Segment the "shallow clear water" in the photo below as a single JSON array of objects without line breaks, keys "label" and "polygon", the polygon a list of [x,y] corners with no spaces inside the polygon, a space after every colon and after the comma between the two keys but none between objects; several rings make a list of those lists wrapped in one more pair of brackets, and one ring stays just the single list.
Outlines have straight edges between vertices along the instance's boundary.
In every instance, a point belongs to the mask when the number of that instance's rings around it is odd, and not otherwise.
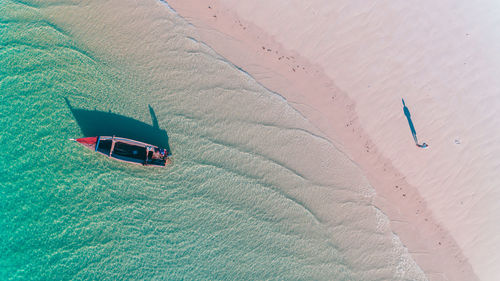
[{"label": "shallow clear water", "polygon": [[[97,1],[79,5],[61,1],[25,2],[0,0],[0,120],[2,151],[0,158],[0,279],[22,280],[113,279],[200,279],[363,280],[414,280],[424,278],[397,238],[390,230],[387,218],[371,204],[373,191],[355,165],[278,95],[262,87],[249,76],[198,41],[193,28],[159,2],[137,8],[128,2],[115,11],[116,2]],[[171,147],[174,163],[166,168],[153,168],[123,164],[95,154],[67,139],[105,130],[116,130]]]}]

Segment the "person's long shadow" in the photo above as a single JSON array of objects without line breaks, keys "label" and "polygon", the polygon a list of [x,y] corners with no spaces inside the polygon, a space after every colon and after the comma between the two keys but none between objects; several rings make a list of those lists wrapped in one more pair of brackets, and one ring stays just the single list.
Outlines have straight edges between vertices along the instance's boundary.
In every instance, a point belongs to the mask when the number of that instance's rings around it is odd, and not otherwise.
[{"label": "person's long shadow", "polygon": [[416,135],[416,131],[414,125],[412,121],[410,112],[404,101],[404,99],[402,99],[403,106],[403,110],[406,117],[408,121],[410,128],[412,134],[416,145],[417,143],[418,145],[418,140]]},{"label": "person's long shadow", "polygon": [[82,132],[85,137],[96,136],[113,136],[111,135],[137,140],[167,149],[169,153],[171,153],[168,136],[167,132],[159,128],[157,117],[152,107],[148,105],[152,120],[152,125],[140,121],[135,119],[110,112],[74,108],[71,104],[69,100],[65,98],[66,102]]},{"label": "person's long shadow", "polygon": [[418,142],[417,135],[413,122],[411,118],[411,115],[409,110],[405,103],[404,99],[402,99],[403,106],[403,110],[406,117],[415,143],[418,147],[425,148],[428,146],[426,143],[420,144]]}]

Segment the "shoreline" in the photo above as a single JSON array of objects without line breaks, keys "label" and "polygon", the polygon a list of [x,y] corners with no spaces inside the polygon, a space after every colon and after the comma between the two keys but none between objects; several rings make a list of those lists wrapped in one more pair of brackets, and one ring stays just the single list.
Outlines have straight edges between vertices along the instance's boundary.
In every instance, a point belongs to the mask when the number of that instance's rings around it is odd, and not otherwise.
[{"label": "shoreline", "polygon": [[[199,4],[197,0],[180,1],[170,0],[164,2],[197,28],[201,40],[221,55],[248,73],[264,86],[282,96],[297,110],[302,114],[355,163],[360,167],[377,193],[374,205],[381,209],[391,220],[391,228],[408,249],[413,258],[430,280],[474,280],[478,279],[459,246],[445,227],[441,225],[435,217],[417,188],[406,182],[406,176],[396,169],[391,161],[382,155],[377,145],[366,132],[356,112],[357,104],[332,81],[320,66],[315,65],[299,54],[288,50],[258,27],[238,17],[236,13],[225,7],[218,1],[211,1],[211,4]],[[343,120],[335,122],[331,120]]]}]

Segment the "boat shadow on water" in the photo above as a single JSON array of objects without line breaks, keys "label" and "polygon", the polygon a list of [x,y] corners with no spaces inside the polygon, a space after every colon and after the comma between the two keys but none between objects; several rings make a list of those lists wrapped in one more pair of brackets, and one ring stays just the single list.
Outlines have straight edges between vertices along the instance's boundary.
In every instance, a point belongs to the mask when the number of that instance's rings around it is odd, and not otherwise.
[{"label": "boat shadow on water", "polygon": [[110,136],[114,135],[147,143],[160,147],[165,148],[171,153],[167,131],[160,129],[156,115],[151,105],[148,105],[152,121],[152,125],[143,122],[135,119],[111,112],[74,108],[68,99],[64,98],[69,108],[82,132],[84,137],[101,136]]}]

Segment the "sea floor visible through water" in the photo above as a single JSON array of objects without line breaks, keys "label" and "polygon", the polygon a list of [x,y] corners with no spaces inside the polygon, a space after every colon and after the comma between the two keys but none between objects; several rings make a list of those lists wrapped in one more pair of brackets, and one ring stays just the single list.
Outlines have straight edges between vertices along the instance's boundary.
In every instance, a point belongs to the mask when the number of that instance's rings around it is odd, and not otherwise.
[{"label": "sea floor visible through water", "polygon": [[[374,192],[357,167],[283,98],[258,84],[253,78],[199,41],[193,28],[161,2],[151,0],[138,4],[133,1],[22,1],[0,0],[0,136],[3,152],[0,157],[0,253],[0,280],[136,279],[189,279],[372,280],[425,280],[423,274],[389,226],[388,218],[372,204]],[[163,168],[142,167],[118,162],[84,149],[68,139],[106,130],[116,130],[148,139],[171,148],[173,164]]]}]

